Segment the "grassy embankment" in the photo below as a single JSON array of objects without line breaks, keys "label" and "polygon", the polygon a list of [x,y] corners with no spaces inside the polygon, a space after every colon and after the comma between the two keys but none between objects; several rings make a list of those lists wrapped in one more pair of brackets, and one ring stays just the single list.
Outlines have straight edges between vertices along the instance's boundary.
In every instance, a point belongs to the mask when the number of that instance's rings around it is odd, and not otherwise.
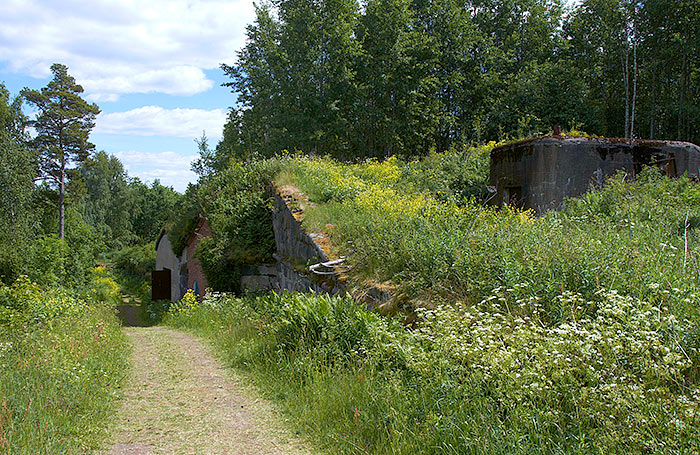
[{"label": "grassy embankment", "polygon": [[486,209],[482,206],[488,147],[468,151],[433,155],[420,162],[387,161],[345,165],[326,159],[295,158],[286,163],[278,181],[295,184],[318,205],[307,210],[305,221],[312,230],[328,230],[339,253],[349,255],[356,279],[391,283],[419,315],[417,327],[409,330],[394,320],[367,313],[352,301],[296,295],[238,299],[216,295],[201,305],[191,302],[173,307],[168,323],[193,328],[214,340],[234,366],[248,371],[265,392],[280,402],[299,426],[317,437],[322,444],[342,453],[696,453],[700,448],[699,402],[700,332],[698,317],[700,286],[699,186],[687,179],[669,180],[650,169],[635,181],[615,177],[603,191],[569,201],[564,211],[537,217],[523,211]]},{"label": "grassy embankment", "polygon": [[23,454],[82,454],[100,446],[106,435],[107,424],[113,412],[120,386],[128,370],[128,344],[113,312],[119,295],[118,286],[99,268],[94,271],[91,289],[83,293],[55,287],[43,289],[23,278],[11,287],[0,286],[0,453]]}]

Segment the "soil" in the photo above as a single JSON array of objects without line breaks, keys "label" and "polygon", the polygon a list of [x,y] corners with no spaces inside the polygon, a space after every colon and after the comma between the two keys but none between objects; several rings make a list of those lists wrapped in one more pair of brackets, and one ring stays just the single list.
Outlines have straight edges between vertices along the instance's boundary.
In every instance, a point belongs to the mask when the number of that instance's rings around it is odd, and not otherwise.
[{"label": "soil", "polygon": [[123,406],[119,412],[112,439],[113,444],[104,454],[116,455],[177,454],[287,454],[291,455],[312,453],[291,432],[269,404],[257,397],[255,391],[240,378],[223,369],[212,356],[208,348],[192,335],[160,327],[131,327],[124,329],[133,343],[133,365],[130,380],[124,392]]},{"label": "soil", "polygon": [[143,309],[141,305],[141,300],[133,295],[126,292],[122,292],[121,297],[122,303],[116,306],[118,316],[124,326],[133,327],[144,327],[149,325],[147,320],[143,313]]}]

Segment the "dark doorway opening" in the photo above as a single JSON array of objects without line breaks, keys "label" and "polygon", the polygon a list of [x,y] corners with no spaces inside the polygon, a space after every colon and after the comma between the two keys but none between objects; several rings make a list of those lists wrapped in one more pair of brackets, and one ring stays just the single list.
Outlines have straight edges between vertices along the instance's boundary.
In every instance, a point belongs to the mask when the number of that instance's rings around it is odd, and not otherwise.
[{"label": "dark doorway opening", "polygon": [[152,301],[165,300],[171,300],[171,270],[166,268],[162,270],[157,270],[152,272]]},{"label": "dark doorway opening", "polygon": [[504,188],[504,195],[503,200],[504,204],[509,205],[513,207],[520,208],[524,208],[524,200],[521,186],[513,186]]}]

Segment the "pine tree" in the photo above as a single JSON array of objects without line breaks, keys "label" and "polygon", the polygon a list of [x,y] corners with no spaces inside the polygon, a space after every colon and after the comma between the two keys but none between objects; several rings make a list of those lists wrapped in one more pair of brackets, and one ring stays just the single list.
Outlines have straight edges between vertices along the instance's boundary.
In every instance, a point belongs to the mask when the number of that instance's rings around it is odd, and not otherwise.
[{"label": "pine tree", "polygon": [[64,239],[66,170],[71,163],[79,164],[86,160],[95,147],[89,140],[89,134],[94,125],[96,116],[100,111],[97,105],[86,102],[80,95],[84,90],[68,72],[67,66],[60,64],[52,64],[51,69],[54,76],[52,81],[39,91],[26,88],[22,91],[22,96],[38,109],[36,119],[30,122],[38,135],[31,141],[39,156],[39,167],[43,178],[51,181],[58,186],[59,196],[59,238]]}]

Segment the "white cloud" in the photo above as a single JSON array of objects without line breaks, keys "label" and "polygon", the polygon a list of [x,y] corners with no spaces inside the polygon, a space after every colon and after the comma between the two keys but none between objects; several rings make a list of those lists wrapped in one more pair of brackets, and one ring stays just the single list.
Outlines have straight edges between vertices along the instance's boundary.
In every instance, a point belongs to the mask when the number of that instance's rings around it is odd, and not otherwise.
[{"label": "white cloud", "polygon": [[157,179],[165,186],[171,186],[178,191],[183,192],[186,188],[188,183],[196,182],[198,176],[191,169],[191,162],[197,158],[197,155],[183,155],[172,151],[143,153],[135,150],[121,151],[114,154],[123,164],[129,175],[133,177],[137,177],[145,182],[150,183]]},{"label": "white cloud", "polygon": [[8,71],[43,77],[49,76],[51,63],[60,62],[69,66],[70,72],[84,87],[91,100],[115,100],[120,94],[157,92],[175,95],[193,95],[209,89],[213,82],[207,78],[203,70],[216,68],[222,62],[232,63],[236,52],[244,43],[245,25],[254,19],[254,9],[252,0],[152,0],[145,2],[133,0],[4,0],[0,4],[0,61],[6,61]]},{"label": "white cloud", "polygon": [[195,139],[201,136],[202,131],[206,131],[208,137],[215,140],[221,137],[223,128],[228,115],[224,109],[205,110],[199,109],[185,109],[181,108],[167,109],[157,106],[145,106],[124,112],[101,114],[97,117],[93,133],[145,136],[163,136],[187,138]]}]

